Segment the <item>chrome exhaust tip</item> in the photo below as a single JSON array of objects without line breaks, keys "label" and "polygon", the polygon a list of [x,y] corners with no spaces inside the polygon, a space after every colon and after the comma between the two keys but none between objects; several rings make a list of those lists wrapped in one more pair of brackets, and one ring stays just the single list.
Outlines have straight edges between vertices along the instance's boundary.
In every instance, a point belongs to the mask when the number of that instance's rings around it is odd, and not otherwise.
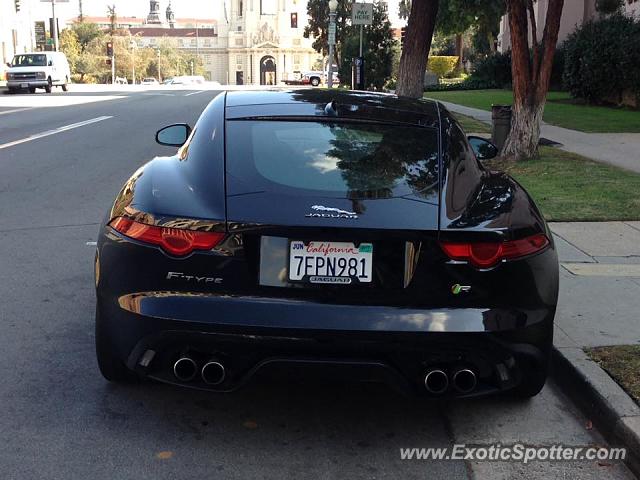
[{"label": "chrome exhaust tip", "polygon": [[217,385],[223,382],[225,378],[226,371],[223,365],[219,362],[214,360],[210,360],[202,367],[201,374],[202,379],[206,384],[213,385]]},{"label": "chrome exhaust tip", "polygon": [[173,372],[176,378],[180,380],[185,382],[193,380],[195,378],[197,371],[197,366],[194,360],[189,357],[185,356],[178,359],[174,364],[173,368]]},{"label": "chrome exhaust tip", "polygon": [[432,369],[425,374],[424,383],[425,387],[430,393],[435,394],[440,394],[444,393],[447,389],[449,384],[448,378],[446,374],[443,370],[437,369]]},{"label": "chrome exhaust tip", "polygon": [[476,375],[472,370],[465,368],[455,371],[452,380],[454,388],[459,392],[464,394],[472,392],[476,388],[477,384],[477,380]]}]

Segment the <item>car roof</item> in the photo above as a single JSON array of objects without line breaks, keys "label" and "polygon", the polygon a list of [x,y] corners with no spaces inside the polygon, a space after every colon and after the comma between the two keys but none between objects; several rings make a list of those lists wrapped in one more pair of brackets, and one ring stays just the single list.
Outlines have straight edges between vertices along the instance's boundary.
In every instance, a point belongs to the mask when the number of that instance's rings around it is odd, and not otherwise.
[{"label": "car roof", "polygon": [[363,119],[372,121],[397,122],[437,127],[439,123],[439,109],[437,101],[423,99],[414,99],[388,94],[372,92],[344,90],[308,89],[247,91],[231,91],[227,93],[226,105],[227,109],[226,116],[230,118],[293,116],[316,116],[320,117],[335,116],[341,118]]}]

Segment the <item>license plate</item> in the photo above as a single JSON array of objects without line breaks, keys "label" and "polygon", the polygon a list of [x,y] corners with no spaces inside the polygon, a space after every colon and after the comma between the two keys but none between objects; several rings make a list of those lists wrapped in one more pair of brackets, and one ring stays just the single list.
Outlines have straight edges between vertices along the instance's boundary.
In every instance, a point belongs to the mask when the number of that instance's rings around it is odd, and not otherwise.
[{"label": "license plate", "polygon": [[21,88],[28,88],[28,83],[22,83],[21,86]]},{"label": "license plate", "polygon": [[294,240],[290,242],[289,267],[289,281],[304,281],[312,283],[333,284],[372,283],[372,265],[373,245],[369,243],[361,243],[357,246],[349,242],[310,241],[306,243],[302,241]]}]

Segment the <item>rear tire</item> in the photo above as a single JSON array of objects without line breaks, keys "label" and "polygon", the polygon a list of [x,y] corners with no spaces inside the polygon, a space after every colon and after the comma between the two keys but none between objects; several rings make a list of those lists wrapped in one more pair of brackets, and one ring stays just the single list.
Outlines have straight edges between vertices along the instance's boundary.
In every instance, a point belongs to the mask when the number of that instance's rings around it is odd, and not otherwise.
[{"label": "rear tire", "polygon": [[51,93],[52,89],[52,82],[50,77],[48,80],[47,86],[46,84],[45,88],[45,92],[47,93]]},{"label": "rear tire", "polygon": [[97,362],[101,373],[105,379],[111,382],[127,384],[136,383],[140,380],[136,374],[127,368],[121,360],[114,355],[114,347],[106,331],[104,321],[101,317],[98,307],[96,305],[95,322],[95,338]]},{"label": "rear tire", "polygon": [[65,82],[62,86],[62,90],[65,92],[69,91],[68,90],[68,80],[69,82],[68,76],[66,79],[65,77]]},{"label": "rear tire", "polygon": [[17,92],[17,89],[12,87],[8,87],[7,89],[7,93],[9,94],[13,94]]}]

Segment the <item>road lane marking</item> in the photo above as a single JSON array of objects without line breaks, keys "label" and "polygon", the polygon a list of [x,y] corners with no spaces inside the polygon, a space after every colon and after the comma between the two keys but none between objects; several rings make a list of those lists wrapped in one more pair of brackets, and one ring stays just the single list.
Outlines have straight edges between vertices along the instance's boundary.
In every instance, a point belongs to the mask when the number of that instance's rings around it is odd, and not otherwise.
[{"label": "road lane marking", "polygon": [[142,93],[142,95],[153,96],[175,96],[174,94],[166,93]]},{"label": "road lane marking", "polygon": [[33,108],[16,108],[18,109],[14,109],[5,111],[0,111],[0,115],[14,113],[22,111],[30,110]]},{"label": "road lane marking", "polygon": [[87,241],[86,244],[88,246],[96,246],[97,244],[97,242],[95,241]]},{"label": "road lane marking", "polygon": [[0,144],[0,149],[4,149],[34,140],[45,137],[60,133],[77,128],[112,118],[114,116],[103,116],[64,126],[51,130],[35,134],[28,137],[3,144]]},{"label": "road lane marking", "polygon": [[200,91],[197,91],[188,93],[183,96],[186,96],[194,95],[198,94],[203,93],[206,91],[204,90]]}]

